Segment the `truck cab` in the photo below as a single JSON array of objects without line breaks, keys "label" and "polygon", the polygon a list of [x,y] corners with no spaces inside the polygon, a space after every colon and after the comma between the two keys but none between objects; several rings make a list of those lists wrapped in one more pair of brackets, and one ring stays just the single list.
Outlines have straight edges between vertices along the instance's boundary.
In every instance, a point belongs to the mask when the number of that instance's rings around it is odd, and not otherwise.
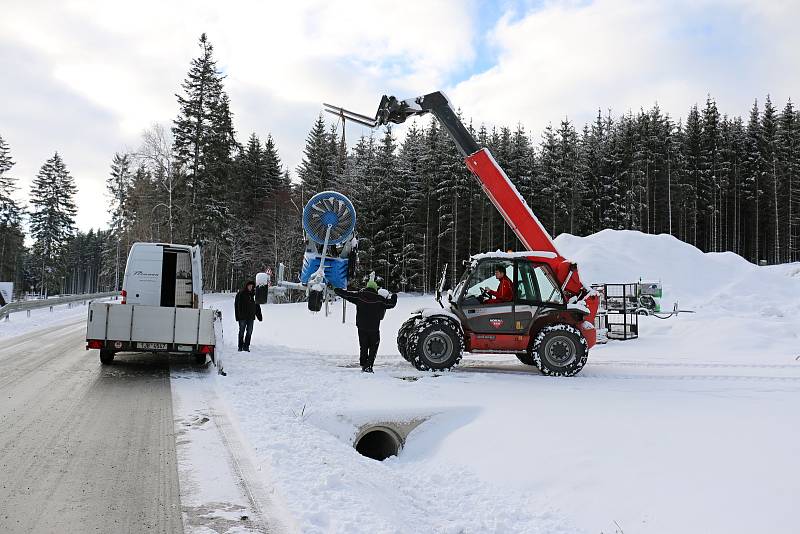
[{"label": "truck cab", "polygon": [[[534,261],[525,256],[515,257],[510,253],[496,257],[488,256],[473,261],[462,277],[451,299],[451,309],[460,319],[465,335],[466,350],[470,352],[523,352],[527,350],[530,340],[531,328],[535,321],[551,314],[566,310],[565,298],[548,264]],[[495,291],[499,284],[494,271],[502,266],[513,287],[513,300],[506,302],[491,302],[481,289],[486,287]]]}]

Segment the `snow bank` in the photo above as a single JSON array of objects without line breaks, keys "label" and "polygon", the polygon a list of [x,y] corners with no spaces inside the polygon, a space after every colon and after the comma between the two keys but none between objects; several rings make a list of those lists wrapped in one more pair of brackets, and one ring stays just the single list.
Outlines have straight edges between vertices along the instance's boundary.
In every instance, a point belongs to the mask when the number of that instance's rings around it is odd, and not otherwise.
[{"label": "snow bank", "polygon": [[0,339],[16,336],[54,325],[78,322],[86,319],[88,307],[80,301],[72,303],[54,306],[52,311],[48,308],[41,308],[32,310],[29,318],[26,311],[12,313],[5,317],[0,319]]},{"label": "snow bank", "polygon": [[[695,309],[723,310],[727,313],[754,314],[765,316],[786,316],[800,313],[800,265],[760,267],[731,252],[717,253],[704,253],[695,247],[666,234],[655,235],[632,231],[605,230],[586,237],[578,237],[567,234],[559,235],[555,241],[560,253],[579,264],[581,276],[585,283],[611,283],[634,282],[640,280],[662,280],[664,290],[663,307],[670,308],[676,300],[682,308]],[[787,276],[792,279],[787,284]]]}]

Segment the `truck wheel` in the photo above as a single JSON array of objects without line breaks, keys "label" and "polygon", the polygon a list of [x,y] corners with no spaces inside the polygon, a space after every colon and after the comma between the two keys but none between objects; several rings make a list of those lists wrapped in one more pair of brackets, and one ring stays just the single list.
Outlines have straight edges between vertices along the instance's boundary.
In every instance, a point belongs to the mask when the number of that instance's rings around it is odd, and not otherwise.
[{"label": "truck wheel", "polygon": [[531,353],[525,352],[523,353],[517,353],[516,356],[520,362],[526,365],[532,366],[536,365],[534,358]]},{"label": "truck wheel", "polygon": [[463,340],[460,330],[452,321],[441,317],[432,317],[427,319],[418,321],[408,337],[407,348],[408,357],[413,365],[419,370],[432,370],[436,371],[447,370],[454,366],[461,360],[463,353]]},{"label": "truck wheel", "polygon": [[321,310],[323,302],[323,291],[310,290],[308,298],[308,309],[313,312],[318,312]]},{"label": "truck wheel", "polygon": [[195,353],[194,356],[194,360],[195,364],[200,365],[202,365],[206,363],[206,354],[204,353]]},{"label": "truck wheel", "polygon": [[112,350],[100,349],[100,358],[101,364],[106,365],[110,364],[113,362],[115,354]]},{"label": "truck wheel", "polygon": [[585,364],[588,356],[588,347],[585,339],[577,328],[567,324],[557,324],[544,327],[536,336],[531,351],[534,362],[542,374],[549,376],[573,376],[579,372]]},{"label": "truck wheel", "polygon": [[412,362],[407,349],[408,345],[408,338],[419,316],[414,315],[403,323],[398,332],[397,341],[397,348],[402,357],[407,361]]}]

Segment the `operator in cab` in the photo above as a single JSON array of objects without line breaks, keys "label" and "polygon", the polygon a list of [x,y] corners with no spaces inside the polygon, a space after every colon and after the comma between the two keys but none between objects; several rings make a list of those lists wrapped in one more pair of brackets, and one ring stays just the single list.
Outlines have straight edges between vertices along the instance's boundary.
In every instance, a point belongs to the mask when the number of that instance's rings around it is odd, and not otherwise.
[{"label": "operator in cab", "polygon": [[495,276],[499,281],[499,285],[497,291],[486,287],[482,288],[484,293],[491,297],[484,301],[484,304],[493,304],[507,302],[511,302],[513,299],[513,292],[512,283],[506,274],[504,266],[501,264],[495,265]]}]

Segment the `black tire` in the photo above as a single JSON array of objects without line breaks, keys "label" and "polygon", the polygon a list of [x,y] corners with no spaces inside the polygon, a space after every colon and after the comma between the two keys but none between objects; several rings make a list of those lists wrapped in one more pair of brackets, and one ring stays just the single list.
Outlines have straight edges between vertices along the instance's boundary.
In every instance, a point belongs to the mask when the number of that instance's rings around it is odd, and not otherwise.
[{"label": "black tire", "polygon": [[585,339],[577,328],[567,324],[546,325],[536,336],[530,352],[535,363],[543,375],[552,376],[574,376],[584,367],[588,356],[588,346]]},{"label": "black tire", "polygon": [[200,365],[202,365],[206,363],[206,354],[202,353],[196,353],[192,356],[194,356],[194,360],[195,364]]},{"label": "black tire", "polygon": [[409,362],[411,361],[407,348],[408,344],[408,338],[419,317],[415,315],[404,322],[398,331],[397,342],[397,347],[399,352],[404,359]]},{"label": "black tire", "polygon": [[530,353],[526,352],[524,353],[517,353],[516,356],[520,362],[526,365],[533,366],[537,366],[533,356]]},{"label": "black tire", "polygon": [[459,326],[448,318],[434,316],[428,318],[420,319],[412,329],[407,342],[407,355],[413,365],[419,370],[446,371],[458,364],[463,355],[463,338]]},{"label": "black tire", "polygon": [[100,360],[102,365],[108,365],[112,363],[114,359],[115,354],[112,350],[100,349]]},{"label": "black tire", "polygon": [[323,302],[323,291],[319,291],[311,290],[308,297],[308,309],[313,312],[318,312],[321,310]]}]

